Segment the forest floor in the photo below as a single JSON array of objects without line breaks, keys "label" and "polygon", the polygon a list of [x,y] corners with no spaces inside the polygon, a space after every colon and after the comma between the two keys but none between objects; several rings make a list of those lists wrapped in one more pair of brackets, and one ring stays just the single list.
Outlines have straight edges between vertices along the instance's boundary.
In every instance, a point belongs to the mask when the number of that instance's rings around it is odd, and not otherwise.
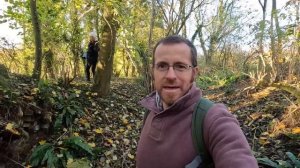
[{"label": "forest floor", "polygon": [[[92,163],[93,167],[135,167],[135,154],[143,117],[144,110],[137,103],[146,95],[145,90],[137,79],[117,79],[113,80],[111,84],[111,93],[107,98],[102,98],[96,93],[90,92],[91,83],[81,81],[77,81],[67,89],[60,86],[52,86],[52,90],[46,96],[56,95],[59,92],[66,96],[71,89],[76,95],[76,99],[81,103],[84,113],[81,117],[75,118],[72,126],[65,128],[60,131],[38,129],[28,130],[29,138],[23,139],[18,136],[11,136],[7,139],[5,131],[0,130],[0,146],[2,150],[0,153],[0,166],[13,167],[25,167],[28,163],[29,158],[35,146],[46,142],[51,143],[58,143],[67,136],[82,136],[88,144],[94,148],[99,148],[99,152],[93,159]],[[211,87],[204,90],[204,96],[216,102],[221,102],[227,105],[229,109],[237,118],[243,130],[254,153],[257,158],[267,157],[273,160],[287,160],[286,152],[290,152],[299,157],[300,151],[300,140],[284,134],[275,135],[274,130],[270,128],[273,123],[281,119],[282,115],[286,112],[288,107],[295,98],[288,93],[271,87],[256,89],[253,87],[249,86],[249,80],[243,79],[227,87]],[[36,87],[30,79],[21,78],[13,82],[13,87],[19,96],[13,100],[15,102],[8,102],[8,93],[0,89],[0,115],[0,126],[2,130],[8,122],[17,121],[16,117],[9,117],[3,114],[7,113],[8,108],[11,116],[16,116],[21,107],[24,115],[27,111],[42,111],[38,114],[53,111],[55,114],[55,109],[44,105],[39,107],[39,102],[36,98]],[[35,106],[35,110],[31,106]],[[12,113],[16,111],[15,115]]]}]

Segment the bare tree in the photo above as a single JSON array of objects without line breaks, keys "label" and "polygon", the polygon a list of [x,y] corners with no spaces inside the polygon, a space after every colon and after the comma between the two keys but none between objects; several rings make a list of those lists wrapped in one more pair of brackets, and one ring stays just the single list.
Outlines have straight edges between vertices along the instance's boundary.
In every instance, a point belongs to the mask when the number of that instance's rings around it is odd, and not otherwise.
[{"label": "bare tree", "polygon": [[235,3],[237,2],[234,0],[218,0],[218,6],[216,12],[216,14],[210,17],[205,16],[207,15],[206,10],[199,10],[196,15],[197,28],[192,38],[193,42],[198,35],[200,40],[200,44],[204,54],[207,65],[212,63],[212,59],[215,55],[217,50],[220,46],[221,42],[223,41],[241,26],[238,21],[241,17],[233,13],[236,8]]},{"label": "bare tree", "polygon": [[189,0],[191,1],[186,0],[182,0],[178,1],[174,0],[169,0],[163,1],[157,0],[157,3],[160,8],[160,12],[162,12],[163,18],[166,25],[166,35],[175,34],[179,34],[185,26],[186,22],[191,15],[194,10],[202,6],[205,2],[207,0],[199,0],[201,1],[193,0]]}]

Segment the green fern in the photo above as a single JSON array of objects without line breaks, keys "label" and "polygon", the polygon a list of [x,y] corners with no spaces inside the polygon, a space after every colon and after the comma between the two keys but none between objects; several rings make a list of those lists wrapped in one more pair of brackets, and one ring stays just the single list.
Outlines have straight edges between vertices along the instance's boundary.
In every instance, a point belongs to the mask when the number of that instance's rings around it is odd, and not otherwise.
[{"label": "green fern", "polygon": [[[257,158],[258,163],[263,164],[261,165],[266,165],[270,167],[277,168],[300,168],[300,163],[299,159],[297,159],[295,155],[290,152],[286,152],[286,154],[291,161],[277,160],[276,161],[276,162],[273,161],[266,157],[264,158]],[[291,162],[292,160],[292,164]]]},{"label": "green fern", "polygon": [[295,155],[290,152],[286,152],[286,154],[288,157],[294,164],[296,168],[300,168],[300,163],[299,159],[297,159]]},{"label": "green fern", "polygon": [[45,153],[45,154],[43,159],[41,165],[44,165],[47,160],[47,167],[50,168],[54,168],[58,166],[56,166],[58,161],[58,157],[55,155],[53,151],[54,151],[54,148],[53,148],[49,150]]},{"label": "green fern", "polygon": [[36,148],[32,154],[30,158],[30,162],[31,166],[35,167],[36,166],[45,164],[43,163],[48,159],[44,159],[49,157],[47,156],[46,156],[48,152],[49,151],[53,151],[54,147],[53,145],[49,143],[46,143],[37,147]]},{"label": "green fern", "polygon": [[64,141],[64,145],[65,145],[70,148],[74,150],[78,153],[79,152],[84,152],[86,154],[93,155],[93,153],[91,147],[87,144],[86,144],[82,138],[78,136],[74,136]]},{"label": "green fern", "polygon": [[36,147],[32,154],[30,158],[30,165],[34,167],[40,167],[45,165],[49,168],[66,167],[67,165],[67,161],[71,159],[76,159],[89,156],[90,160],[94,155],[94,154],[91,147],[84,141],[84,139],[78,136],[73,136],[63,141],[62,145],[47,143]]},{"label": "green fern", "polygon": [[258,163],[269,166],[275,168],[279,167],[277,166],[279,165],[268,158],[264,157],[266,158],[257,158]]},{"label": "green fern", "polygon": [[80,116],[84,114],[83,110],[80,103],[76,98],[77,98],[75,93],[70,93],[70,95],[64,94],[57,94],[59,95],[55,98],[56,104],[55,102],[55,106],[59,114],[55,122],[54,127],[55,129],[59,129],[63,126],[67,127],[71,126],[75,118]]}]

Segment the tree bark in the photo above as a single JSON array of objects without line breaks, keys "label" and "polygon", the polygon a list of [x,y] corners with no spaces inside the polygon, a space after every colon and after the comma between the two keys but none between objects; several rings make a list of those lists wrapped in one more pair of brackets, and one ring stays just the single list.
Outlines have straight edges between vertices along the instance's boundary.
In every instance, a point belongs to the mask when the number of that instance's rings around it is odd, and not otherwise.
[{"label": "tree bark", "polygon": [[296,2],[296,31],[297,47],[297,54],[300,55],[300,42],[299,44],[300,40],[300,13],[299,15],[300,11],[299,13],[300,9],[300,2],[298,2],[300,1]]},{"label": "tree bark", "polygon": [[144,80],[144,84],[147,90],[147,93],[149,93],[154,89],[153,87],[152,80],[152,76],[150,67],[149,58],[150,57],[152,56],[152,52],[153,40],[152,41],[153,36],[154,24],[155,23],[156,9],[155,0],[152,0],[151,3],[152,4],[151,17],[149,31],[148,48],[148,53],[146,54],[143,50],[141,46],[138,48],[138,52],[141,58],[142,58],[143,64],[143,69],[145,76]]},{"label": "tree bark", "polygon": [[262,20],[260,24],[260,28],[259,45],[259,53],[260,51],[259,58],[259,63],[258,68],[259,66],[259,71],[263,73],[264,75],[265,71],[265,68],[266,64],[265,66],[264,51],[264,38],[266,23],[266,12],[267,0],[264,0],[263,3],[259,0],[259,2],[261,6],[263,14],[263,16]]},{"label": "tree bark", "polygon": [[39,21],[36,4],[36,0],[30,0],[30,7],[32,19],[31,18],[33,28],[33,32],[35,40],[35,60],[33,72],[32,77],[39,80],[40,79],[42,62],[42,46],[41,31]]},{"label": "tree bark", "polygon": [[113,64],[115,48],[116,38],[117,33],[118,25],[114,18],[114,14],[111,6],[104,6],[103,11],[103,17],[104,21],[103,30],[101,34],[100,44],[100,49],[98,61],[96,69],[95,79],[94,80],[94,84],[92,88],[94,91],[98,92],[101,97],[103,97],[107,96],[110,92],[110,87],[111,77],[113,73]]},{"label": "tree bark", "polygon": [[274,23],[273,18],[274,18],[273,5],[272,8],[271,18],[270,27],[270,32],[271,44],[270,48],[271,47],[272,62],[271,64],[272,74],[270,78],[270,82],[274,82],[277,75],[277,71],[275,67],[278,59],[277,56],[276,48],[275,43],[274,27]]},{"label": "tree bark", "polygon": [[272,0],[272,22],[271,20],[272,25],[272,29],[271,31],[273,32],[273,28],[274,24],[273,23],[273,19],[275,22],[275,27],[276,31],[277,43],[276,42],[274,33],[273,33],[273,37],[271,37],[271,42],[273,38],[272,50],[273,60],[275,64],[276,70],[276,72],[275,81],[279,81],[284,79],[285,73],[285,67],[283,66],[285,61],[284,62],[284,58],[282,54],[282,32],[279,25],[277,8],[276,5],[276,0]]}]

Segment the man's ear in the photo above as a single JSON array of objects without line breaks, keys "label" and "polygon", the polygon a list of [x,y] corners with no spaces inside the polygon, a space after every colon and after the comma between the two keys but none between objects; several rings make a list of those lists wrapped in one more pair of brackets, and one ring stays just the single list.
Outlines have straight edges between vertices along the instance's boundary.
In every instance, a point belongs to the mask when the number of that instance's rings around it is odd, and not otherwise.
[{"label": "man's ear", "polygon": [[194,67],[192,70],[194,71],[192,71],[193,75],[192,73],[192,80],[191,78],[192,81],[190,82],[195,82],[196,80],[197,75],[198,76],[199,71],[198,67]]}]

